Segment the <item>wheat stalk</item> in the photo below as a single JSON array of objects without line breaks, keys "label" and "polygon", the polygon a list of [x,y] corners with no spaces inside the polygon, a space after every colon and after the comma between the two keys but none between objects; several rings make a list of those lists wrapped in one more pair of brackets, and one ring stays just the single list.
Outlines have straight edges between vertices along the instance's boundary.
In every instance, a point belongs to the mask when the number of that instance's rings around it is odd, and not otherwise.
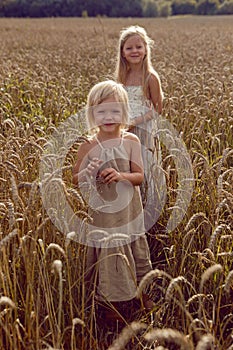
[{"label": "wheat stalk", "polygon": [[223,269],[222,265],[218,264],[216,264],[210,267],[203,273],[201,277],[200,288],[200,293],[201,295],[203,290],[204,284],[213,274],[217,272],[221,272]]},{"label": "wheat stalk", "polygon": [[0,299],[0,305],[5,305],[13,309],[17,308],[16,307],[15,303],[10,298],[6,296],[1,296]]},{"label": "wheat stalk", "polygon": [[68,188],[67,191],[67,193],[74,197],[81,205],[83,208],[85,205],[84,201],[82,197],[76,190],[72,188]]},{"label": "wheat stalk", "polygon": [[14,206],[12,202],[10,201],[8,201],[7,204],[8,209],[9,221],[9,229],[12,230],[14,225],[15,225],[16,221],[15,213],[14,208]]},{"label": "wheat stalk", "polygon": [[4,247],[11,239],[17,235],[18,235],[18,229],[16,228],[6,236],[0,241],[0,248],[1,250],[3,246]]},{"label": "wheat stalk", "polygon": [[20,205],[22,209],[23,207],[24,209],[24,205],[21,198],[20,197],[18,191],[18,189],[14,175],[12,174],[10,177],[11,183],[11,187],[13,202],[16,204]]},{"label": "wheat stalk", "polygon": [[206,294],[202,294],[198,293],[200,294],[196,294],[189,298],[187,302],[186,306],[189,307],[189,305],[196,301],[197,298],[199,303],[200,299],[200,298],[204,298],[202,299],[206,298]]},{"label": "wheat stalk", "polygon": [[57,342],[57,346],[60,347],[61,337],[61,324],[62,306],[63,290],[62,271],[62,264],[61,260],[54,260],[52,264],[52,272],[56,272],[58,274],[59,278],[59,295],[58,314],[58,327]]},{"label": "wheat stalk", "polygon": [[66,254],[63,248],[58,244],[54,243],[50,243],[46,250],[45,255],[46,256],[50,250],[54,249],[58,251],[66,258]]},{"label": "wheat stalk", "polygon": [[76,349],[75,342],[75,327],[76,325],[80,325],[81,327],[85,327],[85,325],[84,321],[79,318],[73,318],[72,321],[72,326],[71,341],[71,350],[75,350]]},{"label": "wheat stalk", "polygon": [[150,342],[157,341],[160,343],[166,343],[175,344],[175,345],[180,347],[181,350],[192,350],[192,346],[191,345],[188,341],[184,334],[176,330],[168,328],[163,328],[165,329],[153,329],[147,333],[146,333],[144,337],[146,341]]},{"label": "wheat stalk", "polygon": [[191,218],[189,220],[186,226],[185,227],[185,231],[187,232],[189,231],[191,226],[196,220],[200,218],[203,219],[208,222],[207,218],[205,214],[206,213],[200,212],[193,214]]},{"label": "wheat stalk", "polygon": [[205,250],[204,248],[203,254],[204,254],[208,255],[211,262],[214,263],[215,263],[215,257],[213,252],[210,248],[206,248]]},{"label": "wheat stalk", "polygon": [[108,347],[108,350],[123,350],[131,338],[137,335],[140,331],[145,329],[147,325],[141,322],[133,322],[124,328],[118,337],[110,347]]},{"label": "wheat stalk", "polygon": [[[71,169],[75,162],[79,143],[88,140],[84,136],[88,130],[85,120],[86,97],[91,86],[98,80],[100,67],[103,76],[109,76],[115,61],[115,54],[112,48],[121,27],[129,24],[127,19],[102,19],[101,23],[92,19],[59,19],[52,22],[52,31],[48,31],[48,23],[43,19],[27,21],[26,27],[24,20],[1,20],[0,41],[4,50],[0,50],[1,70],[0,96],[0,274],[1,296],[8,295],[19,309],[1,306],[0,323],[0,348],[9,350],[24,349],[28,346],[47,349],[69,349],[74,310],[81,320],[85,320],[86,327],[75,325],[73,349],[95,350],[109,337],[115,339],[117,331],[105,330],[98,324],[95,312],[97,276],[93,285],[92,306],[88,305],[84,280],[85,270],[85,247],[77,241],[69,245],[71,231],[75,231],[78,239],[82,233],[86,243],[86,217],[87,205],[83,206],[79,198],[68,191],[73,187]],[[232,259],[232,242],[221,240],[226,233],[232,236],[233,204],[232,185],[232,99],[231,50],[232,24],[230,18],[195,18],[178,19],[174,16],[173,20],[159,23],[145,19],[140,20],[143,26],[148,26],[160,49],[153,58],[162,76],[162,83],[166,96],[164,100],[163,115],[179,131],[174,138],[166,124],[152,131],[152,135],[164,139],[175,149],[171,151],[162,143],[162,163],[165,169],[168,198],[158,222],[165,227],[179,191],[180,184],[177,169],[177,158],[186,167],[187,163],[178,149],[178,140],[182,138],[191,156],[195,182],[191,203],[178,227],[168,237],[168,242],[158,242],[156,229],[150,237],[152,260],[156,268],[166,271],[169,277],[162,275],[146,282],[158,302],[150,320],[139,312],[135,314],[135,321],[144,321],[160,327],[176,329],[186,334],[187,328],[192,324],[188,336],[194,333],[193,348],[203,333],[211,332],[220,350],[232,349],[231,312],[232,273],[230,267]],[[62,210],[51,211],[51,219],[43,206],[39,193],[30,190],[38,180],[39,170],[45,171],[41,189],[54,191],[48,199],[60,200],[56,189],[63,193],[71,207],[83,210],[64,219]],[[59,298],[56,294],[58,278],[53,282],[50,271],[51,258],[57,254],[64,262],[63,302],[60,347],[57,343],[57,312],[54,307]],[[174,307],[164,299],[167,286],[179,274],[193,283],[193,287],[181,281],[183,297],[187,301],[185,306],[176,299],[178,292],[174,290]],[[213,275],[202,287],[202,293],[197,293],[192,289],[199,289],[202,271],[218,262],[223,268],[220,277]],[[178,47],[185,35],[186,26],[193,39],[191,45],[182,45],[182,66],[180,62],[180,54],[173,55],[173,63],[167,68],[174,46]],[[125,347],[134,349],[179,348],[176,344],[144,345],[136,340]],[[60,176],[66,185],[66,190],[60,185],[45,187],[48,180]],[[202,309],[201,320],[195,323],[191,316],[196,317],[199,304]],[[66,257],[59,249],[50,247],[45,258],[46,250],[50,243],[57,244],[65,251]],[[53,217],[61,221],[59,229],[67,235],[56,232]],[[177,304],[187,319],[176,318]],[[80,228],[72,225],[78,217],[82,220]],[[103,42],[101,35],[102,27],[108,35]],[[218,233],[214,232],[219,225],[228,225]],[[216,29],[217,25],[221,27],[221,36]],[[94,53],[92,40],[98,50]],[[181,210],[179,202],[174,211]],[[209,41],[206,28],[213,41]],[[34,45],[35,31],[38,39]],[[82,55],[77,54],[77,44]],[[197,62],[196,66],[191,65],[193,60]],[[106,236],[99,234],[100,240]]]},{"label": "wheat stalk", "polygon": [[154,269],[156,270],[149,271],[142,279],[139,284],[137,289],[136,298],[141,298],[143,291],[151,281],[152,280],[157,277],[164,277],[169,279],[170,281],[172,278],[170,275],[163,271],[158,269]]},{"label": "wheat stalk", "polygon": [[214,251],[215,245],[217,239],[220,235],[224,229],[228,229],[229,231],[229,229],[228,225],[224,224],[221,224],[217,226],[212,234],[210,238],[209,247],[210,250],[213,251]]},{"label": "wheat stalk", "polygon": [[230,290],[233,284],[233,270],[231,270],[228,274],[225,281],[224,289],[226,293],[230,293]]},{"label": "wheat stalk", "polygon": [[166,291],[165,298],[166,301],[169,302],[171,301],[174,295],[174,290],[177,289],[182,297],[182,299],[184,299],[183,294],[180,287],[179,288],[179,283],[181,282],[185,282],[186,284],[187,280],[182,276],[177,276],[179,277],[174,278],[170,281],[169,285]]},{"label": "wheat stalk", "polygon": [[196,348],[196,350],[212,350],[210,349],[214,350],[215,349],[214,344],[214,339],[213,335],[209,334],[206,334],[201,337],[201,338],[198,342]]}]

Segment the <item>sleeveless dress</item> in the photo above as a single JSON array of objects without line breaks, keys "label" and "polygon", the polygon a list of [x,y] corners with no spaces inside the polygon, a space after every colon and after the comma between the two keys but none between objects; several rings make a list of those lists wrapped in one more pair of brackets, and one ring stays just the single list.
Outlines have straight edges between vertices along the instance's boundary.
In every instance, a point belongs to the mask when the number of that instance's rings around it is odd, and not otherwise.
[{"label": "sleeveless dress", "polygon": [[[142,154],[144,169],[144,181],[140,188],[143,202],[144,212],[145,227],[147,231],[156,223],[166,202],[166,179],[162,167],[161,146],[159,140],[158,134],[156,135],[158,131],[157,122],[158,116],[157,112],[153,111],[153,118],[145,123],[139,124],[131,130],[134,133],[139,137],[142,145]],[[142,86],[126,86],[125,88],[127,92],[130,106],[130,119],[145,115],[149,110],[153,110],[151,102],[144,97],[143,93]]]},{"label": "sleeveless dress", "polygon": [[[138,283],[144,275],[152,269],[149,249],[145,233],[142,205],[139,186],[135,186],[123,181],[117,183],[105,184],[98,180],[98,174],[95,188],[91,189],[89,203],[90,209],[89,213],[93,220],[88,226],[87,241],[87,258],[86,262],[87,276],[86,280],[89,281],[93,278],[97,277],[97,298],[109,301],[125,301],[133,299],[135,296]],[[124,133],[115,147],[104,147],[96,137],[98,150],[99,154],[98,158],[102,160],[103,162],[99,171],[109,167],[115,168],[118,172],[130,172],[130,162],[129,157],[124,145]]]}]

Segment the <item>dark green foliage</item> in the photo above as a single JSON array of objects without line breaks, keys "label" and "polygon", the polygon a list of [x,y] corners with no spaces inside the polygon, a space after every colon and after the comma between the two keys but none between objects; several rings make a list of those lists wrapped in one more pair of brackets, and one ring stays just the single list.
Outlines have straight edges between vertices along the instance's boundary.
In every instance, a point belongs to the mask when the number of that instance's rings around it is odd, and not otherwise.
[{"label": "dark green foliage", "polygon": [[173,1],[171,6],[172,8],[172,13],[173,15],[184,14],[191,14],[195,13],[196,5],[196,1],[194,0],[177,0]]},{"label": "dark green foliage", "polygon": [[218,0],[200,0],[197,5],[197,14],[200,15],[213,15],[217,13],[218,6],[219,4]]},{"label": "dark green foliage", "polygon": [[91,17],[99,15],[113,17],[142,17],[143,14],[141,0],[130,0],[126,1],[122,0],[104,0],[100,1],[92,0],[1,0],[0,7],[0,16],[5,17],[49,17],[64,16],[62,17],[71,16],[76,16],[81,17],[84,11]]},{"label": "dark green foliage", "polygon": [[144,10],[143,8],[144,17],[158,17],[159,15],[158,3],[157,1],[149,0],[146,3],[145,1]]},{"label": "dark green foliage", "polygon": [[220,6],[219,5],[218,12],[216,13],[224,15],[228,15],[233,13],[233,0],[228,0],[224,1]]},{"label": "dark green foliage", "polygon": [[232,0],[147,0],[104,0],[100,1],[94,0],[0,0],[0,17],[89,17],[103,16],[112,17],[167,17],[171,15],[178,15],[195,14],[202,15],[225,14],[233,14],[233,6]]}]

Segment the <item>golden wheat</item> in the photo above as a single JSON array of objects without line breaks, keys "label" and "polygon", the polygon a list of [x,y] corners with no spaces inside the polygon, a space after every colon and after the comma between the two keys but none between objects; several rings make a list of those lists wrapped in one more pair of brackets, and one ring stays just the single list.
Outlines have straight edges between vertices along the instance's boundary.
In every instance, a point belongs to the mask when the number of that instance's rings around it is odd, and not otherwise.
[{"label": "golden wheat", "polygon": [[[172,232],[167,232],[161,239],[175,205],[180,185],[175,162],[178,155],[187,163],[181,152],[171,154],[162,143],[163,167],[167,184],[167,201],[155,226],[148,236],[154,270],[145,277],[138,286],[137,298],[147,289],[155,304],[153,313],[146,313],[140,309],[133,316],[135,324],[147,325],[135,335],[129,326],[128,342],[124,340],[126,350],[163,349],[185,346],[185,350],[196,348],[205,349],[213,343],[221,350],[232,349],[232,331],[233,321],[231,313],[232,287],[232,224],[233,220],[232,163],[233,158],[232,141],[232,36],[233,32],[232,17],[196,16],[161,19],[56,18],[32,20],[28,19],[0,19],[1,64],[0,71],[0,249],[0,349],[17,350],[32,348],[40,349],[105,350],[117,339],[118,328],[110,329],[106,321],[99,323],[96,297],[97,277],[95,273],[92,289],[88,291],[85,284],[85,269],[86,247],[81,244],[86,238],[85,224],[91,222],[87,206],[80,193],[72,184],[72,167],[76,160],[76,153],[80,143],[87,140],[84,109],[88,92],[95,83],[113,75],[120,28],[136,23],[145,27],[156,43],[152,51],[153,64],[160,75],[165,95],[163,116],[177,131],[178,138],[183,140],[191,159],[195,182],[191,201],[182,220]],[[73,211],[73,217],[65,220],[56,206],[47,210],[43,205],[42,190],[49,191],[48,195],[55,203],[60,200],[57,190],[61,191]],[[140,331],[153,335],[158,341],[152,345],[142,338]],[[83,221],[79,229],[69,226],[76,216]],[[105,231],[98,235],[106,242],[111,239]],[[11,300],[14,307],[4,304],[4,300]],[[40,170],[44,170],[44,178],[40,178]],[[177,149],[177,140],[171,141]],[[88,237],[96,236],[94,231]],[[181,209],[179,203],[175,211]],[[52,265],[56,272],[51,273]]]},{"label": "golden wheat", "polygon": [[170,329],[165,329],[154,329],[145,334],[144,338],[149,342],[157,341],[160,343],[167,343],[174,344],[180,348],[180,349],[187,350],[191,350],[192,348],[185,336],[185,335],[180,332],[176,330]]},{"label": "golden wheat", "polygon": [[136,336],[138,332],[145,329],[146,327],[147,326],[143,323],[139,322],[133,322],[123,329],[120,335],[108,349],[109,350],[123,350],[131,338]]}]

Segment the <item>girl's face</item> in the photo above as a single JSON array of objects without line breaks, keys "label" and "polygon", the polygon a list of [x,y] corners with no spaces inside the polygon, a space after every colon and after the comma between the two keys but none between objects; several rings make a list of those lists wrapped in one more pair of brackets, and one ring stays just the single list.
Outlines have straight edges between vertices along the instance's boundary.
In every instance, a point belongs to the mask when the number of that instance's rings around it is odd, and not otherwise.
[{"label": "girl's face", "polygon": [[137,34],[130,36],[125,42],[122,49],[122,55],[126,60],[129,64],[137,64],[142,63],[143,60],[146,54],[146,47],[144,42],[142,38]]},{"label": "girl's face", "polygon": [[118,102],[114,96],[113,96],[106,99],[101,103],[93,108],[93,114],[96,126],[98,126],[101,131],[107,132],[111,133],[119,130],[122,123],[122,110],[121,103]]}]

